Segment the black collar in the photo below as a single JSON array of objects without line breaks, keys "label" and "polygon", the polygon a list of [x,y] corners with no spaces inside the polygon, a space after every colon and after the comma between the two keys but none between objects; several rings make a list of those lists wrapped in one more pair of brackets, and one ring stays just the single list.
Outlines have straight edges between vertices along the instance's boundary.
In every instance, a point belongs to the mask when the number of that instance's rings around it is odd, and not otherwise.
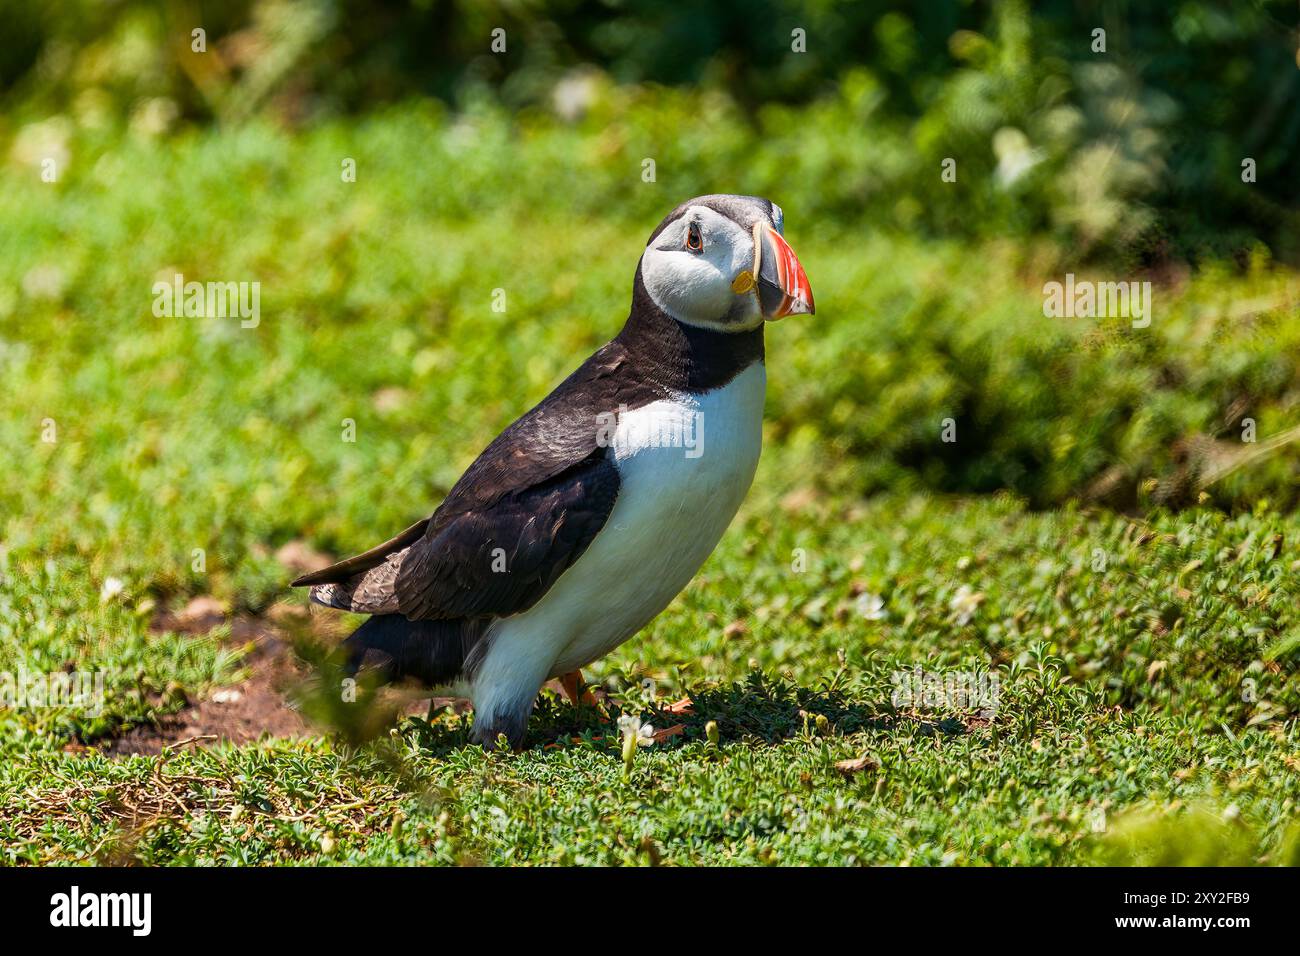
[{"label": "black collar", "polygon": [[723,332],[700,328],[679,322],[657,306],[645,288],[639,264],[635,276],[632,306],[628,320],[616,339],[648,378],[668,389],[698,393],[722,387],[755,362],[764,359],[764,332],[762,324],[749,331]]}]

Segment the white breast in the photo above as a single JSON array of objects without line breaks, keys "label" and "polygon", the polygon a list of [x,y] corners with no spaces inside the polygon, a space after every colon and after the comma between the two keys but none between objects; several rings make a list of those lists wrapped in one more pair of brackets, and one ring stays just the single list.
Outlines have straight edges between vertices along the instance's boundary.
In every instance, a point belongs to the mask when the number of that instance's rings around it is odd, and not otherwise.
[{"label": "white breast", "polygon": [[610,518],[583,555],[530,611],[498,622],[476,683],[503,678],[501,668],[510,666],[543,671],[541,678],[563,674],[596,660],[639,630],[670,603],[712,552],[748,492],[759,458],[765,386],[765,367],[758,361],[722,388],[698,396],[685,394],[620,414],[611,445],[620,476],[620,490]]}]

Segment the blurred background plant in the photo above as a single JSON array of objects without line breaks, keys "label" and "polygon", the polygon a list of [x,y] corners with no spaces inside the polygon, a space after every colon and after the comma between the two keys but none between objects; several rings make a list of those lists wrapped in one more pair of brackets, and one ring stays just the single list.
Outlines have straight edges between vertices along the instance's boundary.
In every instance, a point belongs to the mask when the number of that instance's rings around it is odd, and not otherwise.
[{"label": "blurred background plant", "polygon": [[[681,197],[722,190],[769,195],[797,214],[799,243],[827,315],[785,334],[791,377],[772,381],[770,417],[778,440],[832,450],[858,493],[913,486],[948,492],[1014,491],[1039,508],[1075,498],[1121,507],[1194,504],[1205,493],[1224,507],[1293,506],[1300,491],[1300,291],[1293,268],[1300,262],[1300,90],[1294,5],[1289,2],[1116,4],[994,2],[803,4],[787,0],[744,2],[373,0],[77,0],[45,6],[2,0],[0,155],[18,181],[37,184],[4,207],[10,280],[0,277],[0,321],[23,314],[28,335],[63,302],[110,303],[121,276],[77,282],[105,256],[123,267],[122,245],[150,229],[164,247],[140,250],[142,277],[168,261],[266,275],[269,260],[285,271],[276,286],[291,306],[373,310],[412,291],[454,312],[451,272],[461,268],[458,231],[492,211],[501,230],[536,221],[555,251],[561,222],[638,237]],[[1154,281],[1159,318],[1140,334],[1121,320],[1044,319],[1040,289],[1065,274]],[[603,261],[587,265],[610,282],[586,297],[585,323],[626,306],[620,274]],[[38,173],[50,157],[80,212],[52,220]],[[337,156],[362,156],[363,200],[335,204]],[[394,285],[387,274],[403,246],[392,224],[410,218],[408,240],[444,254],[421,263],[414,248]],[[388,241],[370,257],[365,228],[376,213]],[[108,203],[103,191],[127,184],[146,195]],[[303,226],[302,208],[334,210],[333,218]],[[954,444],[934,440],[948,417],[961,429]],[[272,184],[288,201],[246,197]],[[643,181],[646,160],[655,160],[658,186]],[[225,200],[191,196],[194,188],[225,191]],[[495,29],[504,29],[504,52],[490,51]],[[274,219],[250,235],[247,216]],[[1243,182],[1243,160],[1254,161],[1255,182]],[[167,209],[145,183],[169,189]],[[497,256],[511,249],[485,237]]]},{"label": "blurred background plant", "polygon": [[[1042,2],[942,2],[801,3],[796,0],[703,0],[666,4],[651,0],[362,0],[77,0],[47,5],[0,0],[3,135],[18,139],[32,119],[62,118],[55,132],[126,125],[145,136],[212,121],[234,125],[261,114],[295,125],[431,96],[462,112],[491,102],[516,113],[521,123],[578,123],[593,110],[608,127],[604,146],[616,150],[634,105],[663,107],[653,120],[656,132],[688,137],[707,120],[704,140],[683,151],[703,181],[718,181],[740,161],[757,162],[759,178],[803,185],[803,212],[875,229],[924,230],[948,236],[1050,234],[1078,256],[1115,257],[1136,265],[1248,255],[1257,242],[1286,262],[1300,258],[1300,177],[1295,175],[1300,118],[1295,5],[1287,0],[1186,0],[1171,4]],[[959,158],[956,182],[939,185],[936,172],[945,157]],[[806,53],[790,55],[793,30],[805,30]],[[1257,182],[1242,183],[1241,163],[1255,159]],[[491,33],[505,30],[506,52],[491,52]],[[640,92],[610,100],[610,84]],[[204,29],[204,52],[193,51],[196,28]],[[1095,52],[1097,28],[1105,31],[1105,53]]]},{"label": "blurred background plant", "polygon": [[1168,806],[1150,805],[1133,807],[1114,820],[1105,833],[1094,840],[1092,862],[1106,866],[1205,867],[1209,866],[1300,865],[1300,827],[1287,818],[1253,826],[1242,819],[1237,804],[1226,803],[1221,807],[1208,800],[1200,800],[1186,806],[1179,802]]}]

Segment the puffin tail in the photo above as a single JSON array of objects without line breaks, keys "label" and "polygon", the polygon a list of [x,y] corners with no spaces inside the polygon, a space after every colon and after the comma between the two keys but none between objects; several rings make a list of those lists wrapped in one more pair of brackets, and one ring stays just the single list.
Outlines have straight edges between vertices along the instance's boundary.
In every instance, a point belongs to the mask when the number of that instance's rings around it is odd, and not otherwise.
[{"label": "puffin tail", "polygon": [[374,666],[386,683],[411,678],[426,687],[444,686],[454,681],[464,670],[467,657],[483,631],[478,622],[467,620],[410,620],[399,614],[378,614],[369,618],[342,643],[341,648],[345,655],[345,670],[353,675],[364,666]]}]

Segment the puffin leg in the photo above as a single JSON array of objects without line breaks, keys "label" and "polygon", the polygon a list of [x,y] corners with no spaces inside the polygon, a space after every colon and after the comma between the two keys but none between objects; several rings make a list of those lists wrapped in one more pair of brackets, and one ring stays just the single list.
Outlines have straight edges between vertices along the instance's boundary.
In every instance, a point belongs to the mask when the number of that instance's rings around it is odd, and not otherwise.
[{"label": "puffin leg", "polygon": [[517,753],[522,751],[529,716],[532,708],[530,703],[527,708],[508,713],[493,711],[490,716],[476,713],[470,733],[470,742],[481,746],[488,751],[498,750],[503,736],[509,750]]},{"label": "puffin leg", "polygon": [[599,708],[599,702],[586,685],[580,670],[576,669],[563,675],[559,679],[564,697],[575,707],[586,705]]},{"label": "puffin leg", "polygon": [[485,657],[477,666],[470,692],[475,717],[470,732],[470,741],[489,750],[498,749],[500,736],[504,735],[510,749],[517,752],[522,750],[529,718],[546,677],[550,662],[546,657],[521,653],[530,649],[524,641],[504,639],[499,635],[491,642]]}]

